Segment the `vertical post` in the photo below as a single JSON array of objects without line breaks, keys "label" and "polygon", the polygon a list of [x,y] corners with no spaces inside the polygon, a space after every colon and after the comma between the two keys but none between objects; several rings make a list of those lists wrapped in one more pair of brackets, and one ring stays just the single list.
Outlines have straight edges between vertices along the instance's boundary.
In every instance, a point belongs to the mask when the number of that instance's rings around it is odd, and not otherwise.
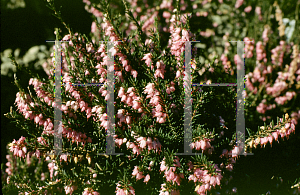
[{"label": "vertical post", "polygon": [[243,55],[244,53],[244,42],[242,41],[238,41],[237,44],[237,56],[238,54],[240,60],[238,60],[237,65],[237,110],[236,127],[237,145],[238,147],[243,149],[243,151],[239,150],[238,155],[245,153],[245,147],[244,149],[245,139],[245,127],[244,108],[244,99],[243,95],[244,87],[245,67],[244,62],[245,64],[245,59]]},{"label": "vertical post", "polygon": [[115,146],[114,137],[113,137],[115,133],[114,130],[115,119],[114,118],[114,57],[110,51],[114,47],[113,42],[108,42],[107,48],[108,50],[108,55],[107,74],[107,90],[109,98],[108,97],[107,104],[107,115],[108,119],[107,134],[107,146],[106,153],[109,154],[114,154],[115,152]]},{"label": "vertical post", "polygon": [[55,70],[55,98],[54,117],[54,145],[55,155],[60,155],[62,151],[62,120],[61,101],[61,45],[59,40],[58,39],[58,29],[56,29],[56,33],[55,50],[55,63],[56,61]]},{"label": "vertical post", "polygon": [[192,142],[192,108],[191,87],[192,82],[191,75],[191,42],[198,42],[196,41],[186,41],[185,44],[185,62],[184,83],[185,98],[184,103],[184,153],[176,153],[176,155],[197,155],[196,153],[192,153],[192,148],[191,150],[190,145]]},{"label": "vertical post", "polygon": [[192,143],[192,124],[191,115],[192,111],[191,94],[191,41],[190,43],[189,41],[185,43],[185,64],[184,83],[185,96],[184,117],[184,153],[192,154],[192,151],[189,145]]},{"label": "vertical post", "polygon": [[115,129],[114,106],[114,87],[115,83],[114,70],[114,56],[111,51],[114,47],[114,42],[108,42],[107,47],[108,54],[107,75],[107,91],[108,95],[107,104],[107,119],[108,123],[107,128],[107,134],[106,141],[107,145],[106,149],[106,153],[102,154],[103,153],[98,153],[98,155],[123,155],[123,153],[115,153],[115,136],[114,138],[115,133]]}]

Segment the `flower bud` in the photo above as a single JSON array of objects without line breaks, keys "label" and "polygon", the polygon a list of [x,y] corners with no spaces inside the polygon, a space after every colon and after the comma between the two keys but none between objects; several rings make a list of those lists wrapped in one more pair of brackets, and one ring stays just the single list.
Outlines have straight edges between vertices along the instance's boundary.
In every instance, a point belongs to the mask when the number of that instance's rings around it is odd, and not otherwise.
[{"label": "flower bud", "polygon": [[68,108],[71,104],[71,101],[67,101],[66,105]]},{"label": "flower bud", "polygon": [[74,161],[76,165],[78,161],[78,157],[76,156],[75,155],[74,160]]},{"label": "flower bud", "polygon": [[280,133],[285,133],[286,132],[286,128],[284,127],[282,127],[280,131]]},{"label": "flower bud", "polygon": [[86,156],[87,160],[88,160],[88,164],[91,164],[91,158],[89,154],[89,152]]},{"label": "flower bud", "polygon": [[27,153],[27,148],[24,146],[22,149],[24,152],[25,153]]},{"label": "flower bud", "polygon": [[252,148],[253,148],[254,140],[252,139],[249,143],[249,147]]},{"label": "flower bud", "polygon": [[286,120],[289,119],[289,116],[287,112],[285,115],[285,118]]},{"label": "flower bud", "polygon": [[255,144],[255,149],[257,144],[258,145],[260,142],[260,137],[258,137],[257,139],[256,137]]}]

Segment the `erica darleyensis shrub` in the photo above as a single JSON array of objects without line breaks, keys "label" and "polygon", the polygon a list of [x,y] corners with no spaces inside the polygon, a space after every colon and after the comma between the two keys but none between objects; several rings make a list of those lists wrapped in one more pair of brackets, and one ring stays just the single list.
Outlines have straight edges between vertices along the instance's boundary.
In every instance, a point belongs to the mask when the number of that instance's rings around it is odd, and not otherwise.
[{"label": "erica darleyensis shrub", "polygon": [[[184,86],[185,74],[185,42],[210,37],[213,31],[197,31],[190,24],[194,17],[207,17],[205,4],[165,1],[141,4],[135,1],[110,4],[105,1],[97,3],[85,0],[87,10],[96,18],[91,27],[91,37],[73,32],[56,11],[53,1],[49,1],[49,6],[70,32],[62,38],[62,54],[52,52],[50,62],[43,64],[49,79],[41,79],[37,76],[30,79],[28,90],[22,89],[16,77],[15,84],[21,89],[16,95],[16,109],[7,114],[22,129],[28,132],[30,137],[22,137],[8,145],[9,152],[3,191],[8,193],[14,190],[22,194],[162,194],[216,194],[227,185],[239,153],[243,149],[236,146],[236,87],[192,87],[192,142],[190,146],[197,155],[176,155],[183,152],[184,144],[184,106],[185,90]],[[268,75],[274,79],[276,74],[267,65],[265,43],[257,43],[255,53],[254,42],[245,43],[246,58],[256,58],[257,66],[253,73],[248,71],[246,82],[247,89],[246,98],[257,100],[262,97],[253,95],[266,92],[263,102],[256,107],[258,113],[265,114],[265,110],[275,109],[273,105],[264,107],[265,103],[281,104],[296,97],[298,93],[299,51],[295,43],[290,67],[284,70],[289,74],[280,73],[274,84]],[[227,44],[219,57],[216,50],[210,56],[192,47],[191,73],[193,83],[236,82],[236,64],[239,59]],[[295,107],[285,110],[282,106],[277,113],[284,111],[284,116],[271,124],[252,129],[253,133],[247,136],[245,148],[247,152],[258,145],[264,146],[294,133],[298,118],[286,113],[299,108]],[[55,55],[62,55],[62,83],[104,83],[100,86],[88,86],[62,85],[62,143],[63,155],[48,155],[53,152],[54,128],[54,115],[53,110],[55,106],[54,87]],[[108,124],[106,105],[108,101],[112,100],[107,89],[107,80],[108,52],[114,56],[114,67],[115,81],[114,86],[115,133],[114,138],[116,152],[124,155],[106,155],[106,140]],[[281,58],[285,43],[281,42],[280,46],[272,51],[275,71],[282,70],[277,58]],[[203,6],[203,11],[193,11],[189,14],[184,12],[192,8],[196,10],[199,5]],[[107,42],[98,41],[114,41],[114,47],[108,51]],[[243,5],[243,1],[238,1],[234,6],[237,11]],[[229,32],[221,38],[228,42]],[[268,33],[264,32],[263,40],[268,41]],[[11,56],[12,61],[20,69],[25,68],[18,65]],[[248,13],[252,11],[248,6],[244,11]],[[226,192],[235,193],[236,188]],[[251,110],[251,106],[246,103],[246,108]],[[223,0],[216,3],[223,6]],[[265,121],[271,117],[266,115]],[[207,43],[204,39],[204,48]],[[216,2],[210,6],[215,7]],[[218,23],[212,25],[218,27]]]}]

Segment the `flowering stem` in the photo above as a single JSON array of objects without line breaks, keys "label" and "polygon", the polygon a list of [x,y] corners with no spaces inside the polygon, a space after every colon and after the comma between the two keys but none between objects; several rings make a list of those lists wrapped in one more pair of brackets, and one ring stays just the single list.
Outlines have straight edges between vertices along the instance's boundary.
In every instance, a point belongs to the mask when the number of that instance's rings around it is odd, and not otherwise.
[{"label": "flowering stem", "polygon": [[120,39],[124,42],[121,43],[125,43],[126,47],[125,48],[127,52],[127,54],[130,54],[129,49],[128,43],[123,41],[124,38],[122,36],[118,29],[115,25],[110,17],[108,7],[108,5],[105,10],[106,14],[106,17],[105,17],[111,25],[112,25],[115,32],[119,38],[122,38]]},{"label": "flowering stem", "polygon": [[[166,104],[163,104],[163,105],[165,108],[165,113],[166,111],[168,121],[171,128],[173,132],[175,132],[175,128],[171,125],[171,123],[168,112],[169,112],[169,111]],[[164,101],[162,102],[166,102],[166,98],[165,100],[163,96],[160,92],[159,94],[160,98]],[[159,87],[159,85],[157,81],[154,81],[155,84],[158,89]]]},{"label": "flowering stem", "polygon": [[144,32],[143,32],[141,27],[135,17],[134,17],[132,13],[128,8],[126,2],[123,0],[122,1],[125,7],[125,13],[128,13],[126,14],[130,17],[129,18],[133,20],[138,29],[139,35],[140,35],[139,38],[141,38],[141,42],[143,43],[143,48],[145,48],[145,36]]},{"label": "flowering stem", "polygon": [[69,32],[69,33],[72,37],[73,34],[70,28],[62,19],[60,12],[57,12],[55,8],[54,1],[54,0],[50,1],[48,1],[49,5],[50,6],[46,6],[49,8],[54,11],[56,17],[62,22],[65,27]]}]

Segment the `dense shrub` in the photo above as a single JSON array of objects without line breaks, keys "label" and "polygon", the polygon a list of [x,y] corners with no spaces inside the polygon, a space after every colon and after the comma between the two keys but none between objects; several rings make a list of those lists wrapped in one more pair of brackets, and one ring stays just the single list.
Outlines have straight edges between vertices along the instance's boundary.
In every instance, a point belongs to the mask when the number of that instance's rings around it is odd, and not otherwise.
[{"label": "dense shrub", "polygon": [[[28,194],[65,194],[141,194],[177,194],[236,193],[236,188],[226,190],[226,186],[231,179],[231,172],[241,149],[236,144],[236,87],[192,87],[192,115],[193,141],[190,145],[193,151],[202,154],[181,156],[175,154],[184,152],[184,121],[185,79],[184,42],[189,41],[201,40],[200,49],[192,46],[192,83],[212,83],[219,82],[234,83],[236,79],[236,64],[239,59],[234,44],[230,45],[227,40],[253,40],[253,42],[245,42],[246,100],[246,150],[250,151],[258,145],[265,146],[292,134],[300,117],[299,100],[300,68],[299,40],[295,38],[296,30],[288,36],[278,3],[260,7],[256,2],[247,4],[241,0],[234,3],[204,1],[178,2],[161,1],[129,2],[96,2],[85,0],[87,10],[96,18],[91,27],[91,37],[74,32],[63,21],[59,12],[55,10],[54,2],[50,0],[48,5],[62,21],[70,33],[61,39],[68,42],[62,44],[62,83],[105,83],[105,85],[90,87],[62,85],[62,116],[63,152],[71,155],[48,155],[53,150],[54,118],[53,110],[55,106],[54,89],[54,81],[55,53],[50,54],[53,59],[43,65],[50,79],[39,80],[38,75],[30,79],[28,91],[18,85],[18,78],[14,80],[20,91],[16,96],[17,111],[13,110],[5,116],[13,119],[17,126],[28,132],[31,137],[23,137],[10,143],[6,174],[3,179],[3,192],[10,193],[16,191]],[[114,95],[115,107],[115,136],[116,152],[125,155],[96,155],[106,152],[106,136],[109,123],[107,118],[106,101],[111,100],[107,86],[107,70],[109,55],[114,55],[114,69],[116,78]],[[114,49],[107,51],[107,44],[100,41],[116,41]],[[11,55],[12,62],[20,69],[26,69],[14,60]],[[267,7],[269,11],[266,17],[261,14]],[[262,122],[267,120],[271,124],[262,126]],[[261,37],[256,28],[264,30]],[[277,118],[276,123],[270,121]],[[274,14],[276,22],[272,21]]]}]

